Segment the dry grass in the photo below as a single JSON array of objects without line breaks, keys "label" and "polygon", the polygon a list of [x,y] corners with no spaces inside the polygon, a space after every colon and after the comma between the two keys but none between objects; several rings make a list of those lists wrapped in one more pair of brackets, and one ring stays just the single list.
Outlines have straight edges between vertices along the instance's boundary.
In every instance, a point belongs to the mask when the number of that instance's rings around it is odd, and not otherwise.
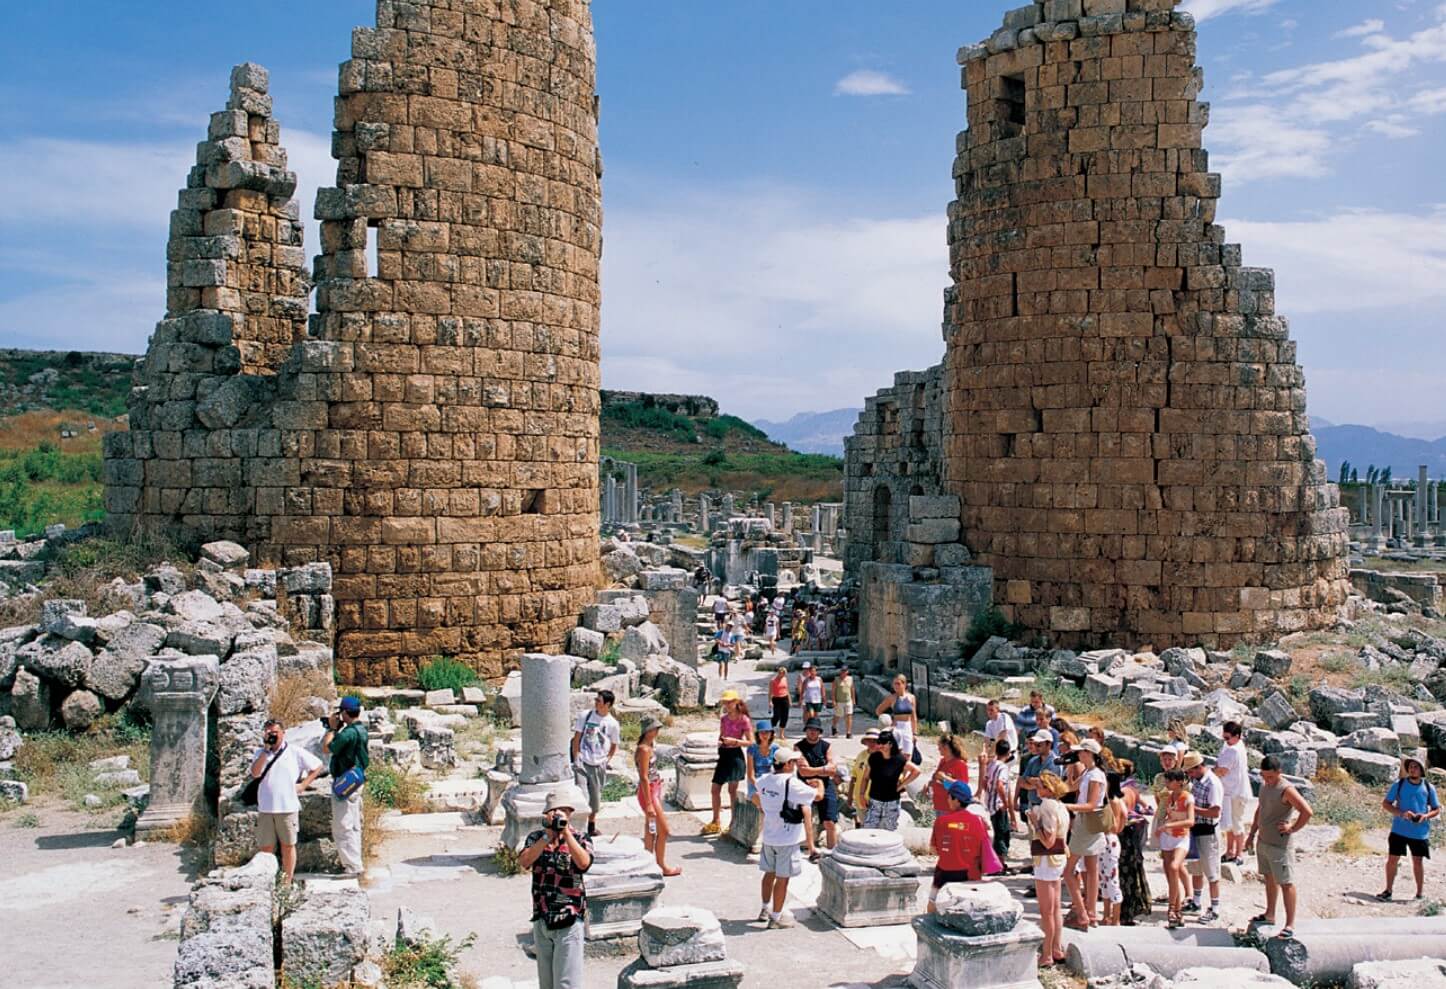
[{"label": "dry grass", "polygon": [[[36,410],[14,415],[0,417],[0,450],[27,450],[35,448],[43,442],[51,444],[66,453],[100,452],[103,437],[106,433],[124,429],[123,425],[87,412],[71,410]],[[79,436],[62,440],[60,430],[63,424],[79,428]],[[92,432],[84,426],[93,421],[97,428]]]},{"label": "dry grass", "polygon": [[1363,839],[1365,828],[1361,823],[1354,821],[1349,821],[1342,825],[1340,835],[1331,846],[1331,852],[1355,858],[1373,854]]},{"label": "dry grass", "polygon": [[157,840],[194,849],[208,848],[214,843],[216,821],[210,814],[193,814],[189,817],[179,822],[157,836]]},{"label": "dry grass", "polygon": [[44,585],[45,594],[0,600],[0,626],[38,623],[44,598],[69,598],[83,600],[90,616],[101,616],[132,606],[130,601],[111,592],[108,585],[117,578],[133,584],[146,571],[164,562],[172,563],[189,580],[194,570],[185,551],[170,542],[161,540],[120,540],[105,538],[92,538],[68,546],[59,551],[51,563]]},{"label": "dry grass", "polygon": [[330,701],[335,699],[336,693],[332,679],[320,671],[311,671],[303,674],[292,674],[278,678],[269,695],[268,710],[270,716],[278,719],[286,726],[292,726],[310,719],[313,715],[307,705],[312,697],[321,697]]},{"label": "dry grass", "polygon": [[391,809],[378,801],[362,799],[362,848],[364,864],[370,865],[376,861],[380,850],[389,837],[389,833],[382,827],[382,818]]},{"label": "dry grass", "polygon": [[136,769],[144,781],[149,776],[149,736],[146,730],[107,718],[86,735],[58,731],[29,734],[13,760],[16,776],[28,784],[33,796],[57,796],[76,809],[83,809],[84,796],[93,793],[103,799],[102,811],[125,803],[120,790],[97,788],[89,763],[97,759],[120,755],[129,755],[131,768]]}]

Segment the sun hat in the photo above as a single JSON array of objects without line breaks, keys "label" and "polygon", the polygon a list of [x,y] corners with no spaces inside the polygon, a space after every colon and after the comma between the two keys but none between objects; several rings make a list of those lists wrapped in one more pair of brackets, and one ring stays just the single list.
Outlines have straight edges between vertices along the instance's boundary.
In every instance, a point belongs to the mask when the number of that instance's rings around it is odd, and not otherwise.
[{"label": "sun hat", "polygon": [[1413,754],[1406,754],[1401,757],[1400,772],[1402,778],[1407,777],[1407,765],[1414,762],[1421,770],[1424,776],[1426,765],[1420,758]]},{"label": "sun hat", "polygon": [[651,731],[657,729],[661,729],[663,725],[662,721],[655,716],[651,715],[646,715],[641,719],[639,736],[640,738],[647,735]]},{"label": "sun hat", "polygon": [[819,718],[809,718],[805,723],[804,727],[805,731],[815,729],[822,731],[823,727]]},{"label": "sun hat", "polygon": [[970,804],[973,800],[973,793],[969,784],[961,780],[956,780],[945,787],[946,793],[957,800],[964,805]]},{"label": "sun hat", "polygon": [[877,728],[869,728],[862,734],[862,739],[866,741],[871,739],[877,741],[881,731]]},{"label": "sun hat", "polygon": [[720,702],[731,702],[741,700],[740,696],[736,690],[730,689],[723,693],[720,699]]},{"label": "sun hat", "polygon": [[1200,767],[1204,764],[1204,758],[1201,753],[1192,750],[1185,753],[1181,760],[1180,769],[1189,770]]},{"label": "sun hat", "polygon": [[575,811],[574,803],[571,792],[571,788],[563,788],[549,793],[544,808],[544,815],[559,809],[565,809],[569,812]]},{"label": "sun hat", "polygon": [[1101,746],[1094,738],[1087,738],[1079,744],[1078,748],[1082,751],[1086,751],[1096,755],[1101,754]]}]

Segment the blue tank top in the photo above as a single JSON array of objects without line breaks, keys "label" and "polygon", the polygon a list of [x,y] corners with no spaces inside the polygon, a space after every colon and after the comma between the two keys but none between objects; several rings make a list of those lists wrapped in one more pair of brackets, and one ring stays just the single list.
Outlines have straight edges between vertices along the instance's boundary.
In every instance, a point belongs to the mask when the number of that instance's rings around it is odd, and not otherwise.
[{"label": "blue tank top", "polygon": [[892,712],[897,715],[902,714],[912,714],[914,709],[912,701],[908,697],[900,696],[895,699],[892,709]]}]

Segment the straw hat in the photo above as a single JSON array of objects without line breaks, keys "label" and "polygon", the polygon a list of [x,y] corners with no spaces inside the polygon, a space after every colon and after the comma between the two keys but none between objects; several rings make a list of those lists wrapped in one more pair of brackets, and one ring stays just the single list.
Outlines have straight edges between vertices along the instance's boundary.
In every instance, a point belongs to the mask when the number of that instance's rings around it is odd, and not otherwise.
[{"label": "straw hat", "polygon": [[1197,751],[1192,750],[1185,753],[1180,762],[1180,768],[1187,771],[1204,765],[1204,758],[1202,754]]}]

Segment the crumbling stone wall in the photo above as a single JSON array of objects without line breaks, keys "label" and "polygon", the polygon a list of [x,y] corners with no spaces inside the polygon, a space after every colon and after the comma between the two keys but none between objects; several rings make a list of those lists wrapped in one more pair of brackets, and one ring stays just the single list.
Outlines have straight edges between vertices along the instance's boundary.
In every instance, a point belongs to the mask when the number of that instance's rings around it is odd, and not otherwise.
[{"label": "crumbling stone wall", "polygon": [[969,127],[959,138],[948,233],[954,285],[946,300],[944,483],[960,497],[966,544],[994,571],[995,598],[1014,618],[1064,644],[1139,642],[1216,645],[1330,623],[1346,595],[1346,518],[1309,435],[1304,383],[1285,319],[1275,313],[1272,272],[1242,267],[1240,251],[1214,222],[1221,179],[1208,170],[1194,20],[1168,0],[1047,0],[1015,9],[988,42],[961,50]]},{"label": "crumbling stone wall", "polygon": [[[600,197],[593,38],[586,0],[516,0],[503,11],[460,0],[378,1],[377,26],[354,31],[351,60],[342,65],[333,147],[338,183],[317,196],[323,251],[315,260],[316,308],[307,334],[276,375],[246,373],[234,349],[252,315],[219,308],[227,300],[214,292],[181,318],[175,341],[159,329],[146,359],[145,392],[132,404],[133,432],[108,444],[108,505],[115,527],[245,542],[264,565],[329,561],[335,572],[337,674],[350,683],[384,683],[404,677],[425,657],[447,652],[494,676],[526,649],[558,649],[595,587],[597,569]],[[187,394],[196,372],[171,360],[175,342],[210,375],[207,396]],[[368,271],[368,241],[376,243],[376,270]]]}]

